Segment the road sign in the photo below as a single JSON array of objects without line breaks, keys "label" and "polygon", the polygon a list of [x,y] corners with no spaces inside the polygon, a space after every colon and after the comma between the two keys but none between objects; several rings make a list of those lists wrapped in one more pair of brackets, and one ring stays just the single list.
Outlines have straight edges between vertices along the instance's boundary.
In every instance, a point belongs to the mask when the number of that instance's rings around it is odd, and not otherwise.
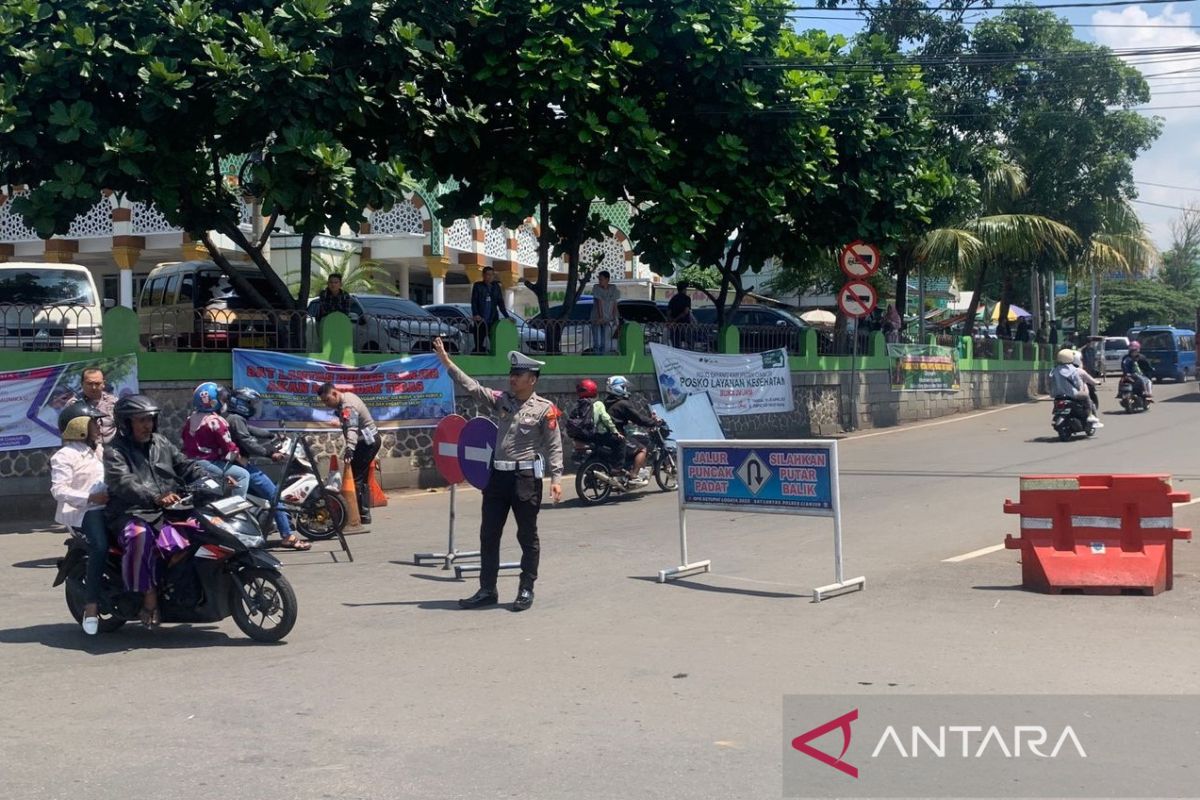
[{"label": "road sign", "polygon": [[1055,297],[1067,297],[1069,293],[1068,283],[1066,279],[1055,278],[1054,283],[1054,293]]},{"label": "road sign", "polygon": [[433,440],[433,456],[436,467],[444,479],[451,485],[461,483],[465,478],[458,459],[458,445],[462,431],[467,424],[467,420],[462,416],[455,414],[443,418],[435,428]]},{"label": "road sign", "polygon": [[466,423],[461,432],[457,447],[457,454],[459,465],[466,480],[478,489],[486,488],[490,475],[490,464],[497,441],[498,429],[494,422],[485,417],[476,417]]},{"label": "road sign", "polygon": [[881,265],[881,254],[878,248],[873,245],[859,241],[855,241],[844,247],[839,256],[839,264],[843,272],[851,279],[866,278],[877,272]]},{"label": "road sign", "polygon": [[839,292],[838,299],[839,306],[844,313],[853,318],[862,318],[868,316],[875,309],[877,302],[877,295],[874,287],[864,281],[852,280],[846,283]]}]

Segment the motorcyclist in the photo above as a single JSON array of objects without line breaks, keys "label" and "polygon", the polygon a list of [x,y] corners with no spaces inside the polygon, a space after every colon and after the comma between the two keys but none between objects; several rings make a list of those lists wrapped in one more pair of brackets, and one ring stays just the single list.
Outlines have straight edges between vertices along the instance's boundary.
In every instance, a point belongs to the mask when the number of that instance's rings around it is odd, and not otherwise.
[{"label": "motorcyclist", "polygon": [[1056,399],[1066,398],[1077,402],[1087,413],[1086,419],[1090,423],[1098,423],[1098,419],[1091,410],[1091,403],[1086,384],[1081,375],[1081,370],[1077,369],[1074,365],[1076,355],[1074,350],[1068,349],[1061,349],[1056,356],[1057,365],[1050,373],[1050,387],[1052,396]]},{"label": "motorcyclist", "polygon": [[[1074,359],[1073,364],[1076,368],[1087,389],[1091,406],[1090,411],[1094,417],[1098,412],[1099,401],[1098,399],[1097,382],[1093,376],[1083,367],[1081,351],[1076,350],[1074,353]],[[1097,428],[1105,427],[1102,422],[1097,421],[1094,423]]]},{"label": "motorcyclist", "polygon": [[117,434],[104,451],[104,475],[109,498],[104,512],[111,533],[115,533],[123,548],[122,571],[127,590],[143,593],[143,608],[139,616],[146,628],[158,625],[157,590],[161,562],[187,549],[187,541],[177,525],[164,522],[164,510],[178,502],[185,485],[205,478],[209,474],[203,465],[187,457],[157,430],[160,407],[146,395],[132,395],[118,400],[113,413]]},{"label": "motorcyclist", "polygon": [[[223,391],[220,398],[223,410],[223,416],[228,425],[231,438],[247,462],[245,468],[249,474],[249,493],[269,501],[275,498],[277,487],[273,480],[259,467],[247,460],[254,457],[267,458],[275,462],[285,461],[286,456],[272,447],[276,437],[271,431],[251,426],[247,420],[258,416],[261,404],[261,394],[253,389],[241,388],[231,392]],[[296,550],[310,550],[311,543],[300,540],[292,531],[290,517],[286,511],[276,507],[274,514],[275,523],[284,547]]]},{"label": "motorcyclist", "polygon": [[1123,375],[1129,375],[1134,378],[1133,385],[1135,392],[1143,396],[1147,403],[1154,402],[1152,395],[1152,384],[1153,366],[1150,362],[1141,352],[1141,343],[1136,340],[1130,343],[1127,355],[1122,358],[1121,365]]},{"label": "motorcyclist", "polygon": [[592,439],[598,450],[608,454],[609,458],[619,462],[618,466],[623,466],[625,455],[625,440],[603,401],[598,396],[598,387],[595,381],[585,377],[577,383],[576,391],[580,407],[590,413],[594,432]]},{"label": "motorcyclist", "polygon": [[630,435],[626,427],[631,423],[650,428],[659,424],[659,420],[653,415],[646,415],[630,396],[628,380],[622,376],[612,376],[607,380],[605,406],[621,433],[625,437],[627,457],[632,457],[629,485],[635,487],[648,485],[648,478],[644,473],[648,453],[646,447],[637,437]]},{"label": "motorcyclist", "polygon": [[250,482],[250,473],[236,462],[242,461],[240,451],[230,436],[228,423],[220,414],[222,388],[214,382],[207,381],[198,385],[193,392],[193,412],[184,423],[181,435],[183,452],[203,466],[214,477],[230,476],[236,481],[236,494],[244,497],[248,493]]}]

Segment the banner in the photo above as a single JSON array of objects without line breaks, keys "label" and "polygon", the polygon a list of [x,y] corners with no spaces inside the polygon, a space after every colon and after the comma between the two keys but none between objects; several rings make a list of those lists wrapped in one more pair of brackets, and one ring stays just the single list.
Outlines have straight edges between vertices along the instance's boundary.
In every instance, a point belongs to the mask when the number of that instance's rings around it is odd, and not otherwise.
[{"label": "banner", "polygon": [[791,374],[786,349],[771,350],[762,353],[739,355],[720,355],[697,353],[651,342],[650,348],[664,405],[669,410],[679,407],[690,394],[707,393],[717,414],[724,416],[787,412],[794,411]]},{"label": "banner", "polygon": [[894,361],[891,370],[891,386],[894,391],[938,391],[953,392],[959,390],[958,353],[955,348],[929,345],[901,344],[887,344],[888,356]]},{"label": "banner", "polygon": [[441,418],[455,412],[453,382],[434,355],[411,356],[364,367],[348,367],[301,356],[267,351],[235,349],[233,353],[233,387],[255,389],[264,396],[258,421],[266,427],[278,427],[283,423],[319,428],[337,426],[332,411],[321,404],[316,390],[323,382],[330,382],[359,396],[368,407],[379,428],[434,427]]},{"label": "banner", "polygon": [[82,398],[82,371],[96,366],[104,372],[107,390],[118,397],[138,393],[137,356],[125,355],[112,358],[95,358],[90,360],[26,370],[0,372],[0,450],[6,451],[58,447],[62,445],[57,423],[58,415],[64,408]]}]

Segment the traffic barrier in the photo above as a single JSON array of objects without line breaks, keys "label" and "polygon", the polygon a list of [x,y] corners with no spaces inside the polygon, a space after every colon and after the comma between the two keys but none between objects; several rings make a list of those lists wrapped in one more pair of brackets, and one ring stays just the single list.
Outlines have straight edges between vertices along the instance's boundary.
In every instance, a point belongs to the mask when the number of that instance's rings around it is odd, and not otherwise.
[{"label": "traffic barrier", "polygon": [[370,504],[372,508],[384,507],[388,505],[388,498],[382,489],[381,484],[381,466],[378,459],[374,459],[371,464],[368,483],[370,496]]},{"label": "traffic barrier", "polygon": [[[348,461],[343,467],[341,492],[347,507],[347,528],[358,528],[362,526],[362,522],[360,514],[355,483],[352,469]],[[333,466],[336,466],[336,457],[333,457]]]},{"label": "traffic barrier", "polygon": [[1021,516],[1021,535],[1005,537],[1005,548],[1021,550],[1022,578],[1025,589],[1057,594],[1066,589],[1115,594],[1127,589],[1154,595],[1173,587],[1173,541],[1191,539],[1191,530],[1174,528],[1173,504],[1189,501],[1190,493],[1173,491],[1169,475],[1063,475],[1025,476],[1020,479],[1020,503],[1005,500],[1004,512]]}]

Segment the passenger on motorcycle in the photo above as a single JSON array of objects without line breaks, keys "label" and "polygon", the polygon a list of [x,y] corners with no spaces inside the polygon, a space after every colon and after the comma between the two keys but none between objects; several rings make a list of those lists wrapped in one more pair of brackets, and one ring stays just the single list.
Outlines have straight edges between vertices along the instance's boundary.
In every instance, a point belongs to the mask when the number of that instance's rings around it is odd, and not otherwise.
[{"label": "passenger on motorcycle", "polygon": [[193,412],[185,422],[181,436],[184,454],[198,461],[210,474],[219,479],[223,476],[232,477],[236,483],[236,493],[244,498],[249,491],[250,473],[243,467],[234,462],[241,461],[241,453],[231,437],[228,423],[220,414],[222,388],[210,380],[197,386],[193,394]]},{"label": "passenger on motorcycle", "polygon": [[647,450],[644,444],[628,432],[627,426],[632,423],[646,427],[654,427],[660,423],[656,416],[644,414],[639,406],[630,397],[628,380],[622,376],[613,376],[608,379],[606,386],[607,395],[604,402],[610,415],[625,439],[627,455],[632,458],[633,466],[630,472],[630,487],[646,486],[649,480],[644,474],[647,457]]},{"label": "passenger on motorcycle", "polygon": [[[576,427],[582,438],[594,444],[598,450],[608,454],[618,468],[622,468],[625,456],[624,449],[624,439],[607,409],[604,402],[598,398],[598,387],[594,380],[584,378],[577,383],[577,405],[568,416],[568,427]],[[582,418],[580,424],[574,424],[577,418]]]},{"label": "passenger on motorcycle", "polygon": [[164,522],[164,510],[178,502],[185,485],[205,478],[209,473],[204,465],[186,456],[157,430],[160,409],[148,396],[133,395],[119,400],[113,409],[117,435],[104,451],[104,478],[110,496],[104,514],[111,533],[115,533],[123,548],[122,573],[126,589],[143,594],[143,608],[139,616],[146,628],[158,625],[157,590],[163,561],[187,550],[188,542],[176,525]]},{"label": "passenger on motorcycle", "polygon": [[1127,355],[1122,358],[1121,366],[1123,375],[1130,375],[1134,377],[1134,391],[1144,397],[1147,403],[1153,402],[1151,377],[1153,373],[1153,366],[1145,356],[1141,354],[1141,344],[1137,340],[1130,343]]},{"label": "passenger on motorcycle", "polygon": [[[1092,415],[1095,416],[1098,412],[1098,398],[1097,383],[1093,376],[1083,367],[1081,354],[1077,349],[1074,353],[1074,359],[1073,364],[1076,368],[1081,379],[1084,383],[1088,392]],[[1095,420],[1094,425],[1098,428],[1104,428],[1104,423]]]},{"label": "passenger on motorcycle", "polygon": [[1086,411],[1088,423],[1098,423],[1085,382],[1081,376],[1081,371],[1074,366],[1075,351],[1068,349],[1063,349],[1058,352],[1056,360],[1058,364],[1050,373],[1050,387],[1052,396],[1056,399],[1065,398],[1077,401]]},{"label": "passenger on motorcycle", "polygon": [[107,416],[103,412],[79,400],[66,408],[59,414],[58,423],[63,445],[51,458],[51,494],[58,503],[54,520],[71,529],[80,531],[87,542],[87,570],[85,578],[85,603],[82,622],[83,631],[90,636],[98,633],[100,588],[108,546],[108,534],[104,517],[104,506],[109,501],[104,482],[104,449],[99,421]]},{"label": "passenger on motorcycle", "polygon": [[[255,457],[268,458],[276,462],[284,461],[287,456],[271,447],[276,436],[270,431],[249,425],[248,420],[258,415],[262,396],[254,389],[242,388],[232,392],[222,391],[221,402],[231,438],[245,459]],[[248,462],[245,467],[249,474],[249,493],[269,501],[274,500],[277,490],[276,484],[259,466]],[[309,550],[312,544],[301,540],[293,533],[290,518],[286,511],[277,508],[274,513],[275,524],[284,547],[296,550]]]}]

